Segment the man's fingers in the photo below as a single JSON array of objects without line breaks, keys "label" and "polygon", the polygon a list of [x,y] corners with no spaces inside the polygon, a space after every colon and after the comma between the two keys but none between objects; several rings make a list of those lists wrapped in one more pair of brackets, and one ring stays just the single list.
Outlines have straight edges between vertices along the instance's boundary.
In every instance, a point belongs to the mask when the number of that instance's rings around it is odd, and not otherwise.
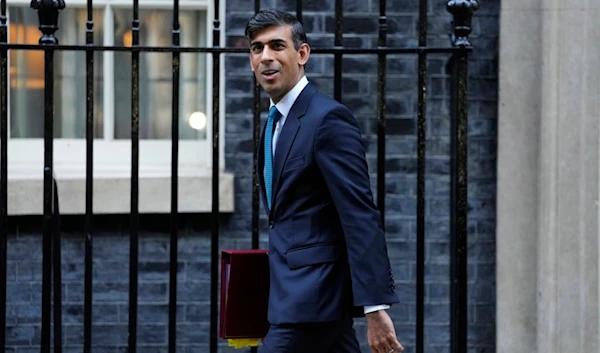
[{"label": "man's fingers", "polygon": [[396,337],[392,337],[394,338],[381,339],[371,343],[370,346],[372,353],[388,353],[392,352],[399,353],[404,351],[404,347],[399,343]]},{"label": "man's fingers", "polygon": [[399,353],[404,351],[404,347],[401,345],[395,336],[392,336],[388,338],[388,340],[382,343],[383,351],[383,353],[388,353],[392,352]]},{"label": "man's fingers", "polygon": [[393,341],[392,345],[397,352],[402,352],[404,351],[404,347],[400,344],[396,337],[393,337]]},{"label": "man's fingers", "polygon": [[372,353],[399,353],[404,351],[404,347],[398,342],[393,324],[385,311],[377,312],[367,318],[368,328],[367,336],[370,349]]},{"label": "man's fingers", "polygon": [[381,343],[385,344],[382,346],[386,349],[384,353],[389,353],[393,348],[394,352],[401,352],[405,349],[404,348],[399,342],[396,336],[393,332],[388,332],[386,335],[385,340]]},{"label": "man's fingers", "polygon": [[391,344],[387,340],[382,337],[380,337],[369,344],[372,352],[375,353],[386,353],[390,352],[391,348]]},{"label": "man's fingers", "polygon": [[383,352],[382,343],[378,342],[370,342],[369,345],[372,352],[373,353],[386,353],[384,350]]},{"label": "man's fingers", "polygon": [[402,352],[404,351],[404,347],[399,343],[397,341],[394,345],[395,352]]}]

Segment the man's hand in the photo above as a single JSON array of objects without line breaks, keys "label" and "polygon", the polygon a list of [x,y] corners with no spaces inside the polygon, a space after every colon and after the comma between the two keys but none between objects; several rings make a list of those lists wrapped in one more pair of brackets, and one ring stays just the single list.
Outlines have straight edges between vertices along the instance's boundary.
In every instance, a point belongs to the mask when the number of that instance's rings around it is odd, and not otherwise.
[{"label": "man's hand", "polygon": [[373,353],[385,353],[400,352],[404,351],[404,347],[399,342],[396,337],[395,329],[391,319],[385,310],[379,310],[377,311],[366,314],[368,343]]}]

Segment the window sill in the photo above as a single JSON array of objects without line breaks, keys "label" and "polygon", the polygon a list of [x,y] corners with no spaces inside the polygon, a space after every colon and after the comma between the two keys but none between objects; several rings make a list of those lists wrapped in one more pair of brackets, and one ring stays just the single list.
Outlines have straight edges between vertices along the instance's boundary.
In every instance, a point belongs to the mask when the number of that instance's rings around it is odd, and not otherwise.
[{"label": "window sill", "polygon": [[[93,214],[119,214],[130,213],[130,178],[125,174],[101,174],[94,177]],[[9,171],[8,186],[8,214],[12,216],[23,215],[39,215],[43,213],[43,176],[39,172],[37,176],[17,174],[11,176]],[[199,170],[194,173],[182,173],[179,178],[178,186],[179,190],[178,211],[182,213],[207,213],[212,212],[212,172],[208,170]],[[139,182],[139,213],[171,213],[171,180],[170,176],[156,173],[140,173]],[[85,175],[60,176],[60,173],[57,177],[60,214],[85,214],[86,186],[86,180]],[[230,173],[221,172],[219,182],[220,195],[219,202],[219,211],[225,213],[230,213],[234,211],[234,176]]]}]

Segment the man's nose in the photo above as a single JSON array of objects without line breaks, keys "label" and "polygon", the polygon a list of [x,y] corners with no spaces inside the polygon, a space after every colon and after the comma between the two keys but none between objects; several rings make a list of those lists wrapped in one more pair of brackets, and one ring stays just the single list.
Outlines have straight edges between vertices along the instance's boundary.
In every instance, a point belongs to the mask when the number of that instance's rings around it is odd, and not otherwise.
[{"label": "man's nose", "polygon": [[263,49],[262,55],[261,58],[261,62],[266,63],[264,62],[269,62],[273,61],[273,55],[272,50],[267,47],[269,46],[265,46]]}]

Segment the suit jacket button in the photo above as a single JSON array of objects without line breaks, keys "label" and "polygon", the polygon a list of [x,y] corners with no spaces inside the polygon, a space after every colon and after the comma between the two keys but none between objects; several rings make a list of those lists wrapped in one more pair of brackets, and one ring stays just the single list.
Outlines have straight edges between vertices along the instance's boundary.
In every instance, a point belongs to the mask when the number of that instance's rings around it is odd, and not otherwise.
[{"label": "suit jacket button", "polygon": [[269,229],[273,229],[274,227],[274,223],[275,222],[271,221],[269,223]]}]

